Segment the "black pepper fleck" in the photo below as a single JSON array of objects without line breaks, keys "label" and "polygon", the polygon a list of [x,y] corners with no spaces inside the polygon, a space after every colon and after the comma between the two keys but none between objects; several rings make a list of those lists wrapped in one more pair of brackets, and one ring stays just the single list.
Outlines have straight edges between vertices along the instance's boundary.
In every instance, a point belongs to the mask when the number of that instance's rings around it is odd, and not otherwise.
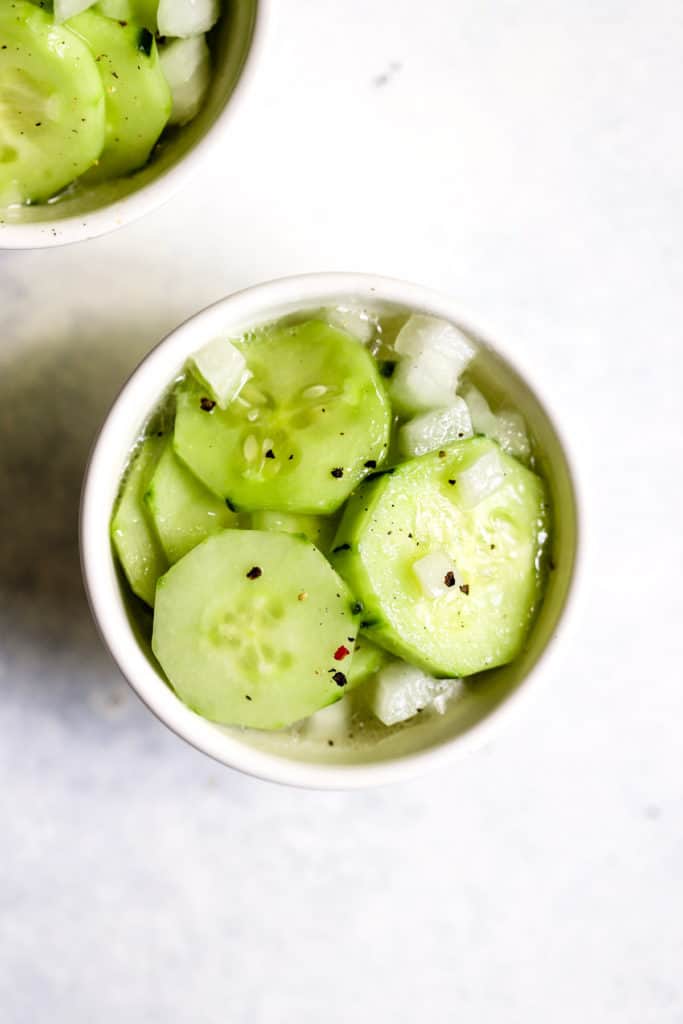
[{"label": "black pepper fleck", "polygon": [[347,683],[347,678],[345,674],[340,671],[336,671],[333,676],[333,681],[340,687],[344,687]]},{"label": "black pepper fleck", "polygon": [[202,397],[200,401],[200,406],[203,411],[211,412],[215,408],[216,402],[208,397]]},{"label": "black pepper fleck", "polygon": [[246,577],[251,580],[257,579],[262,576],[262,570],[259,566],[254,566],[246,573]]},{"label": "black pepper fleck", "polygon": [[374,469],[375,469],[377,464],[376,460],[372,459],[368,460],[364,463],[365,468]]},{"label": "black pepper fleck", "polygon": [[275,455],[272,449],[268,449],[265,454],[265,458],[270,459],[275,459]]},{"label": "black pepper fleck", "polygon": [[343,551],[350,550],[350,544],[346,543],[342,543],[344,544],[339,545],[332,549],[332,553],[335,553]]},{"label": "black pepper fleck", "polygon": [[444,582],[445,586],[449,587],[453,587],[455,584],[455,576],[453,571],[448,571],[444,577]]},{"label": "black pepper fleck", "polygon": [[459,586],[459,590],[465,595],[469,595],[470,589],[469,584],[463,584]]},{"label": "black pepper fleck", "polygon": [[343,475],[343,469],[340,467],[336,467],[331,470],[331,474],[333,478],[340,479]]},{"label": "black pepper fleck", "polygon": [[154,35],[146,28],[142,28],[138,37],[138,45],[137,47],[139,51],[147,56],[151,56],[152,49],[154,42]]}]

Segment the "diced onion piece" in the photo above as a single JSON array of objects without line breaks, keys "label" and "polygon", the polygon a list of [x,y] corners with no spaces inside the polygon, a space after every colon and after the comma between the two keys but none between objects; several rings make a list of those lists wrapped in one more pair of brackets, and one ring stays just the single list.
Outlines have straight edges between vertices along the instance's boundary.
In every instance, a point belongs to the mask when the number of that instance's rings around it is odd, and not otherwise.
[{"label": "diced onion piece", "polygon": [[453,560],[445,551],[435,551],[413,562],[413,571],[419,582],[425,596],[432,598],[442,597],[455,587],[460,587],[463,582]]},{"label": "diced onion piece", "polygon": [[497,414],[496,419],[497,421],[494,436],[504,451],[510,455],[522,460],[528,459],[531,453],[531,447],[524,419],[519,412],[508,410],[504,410]]},{"label": "diced onion piece", "polygon": [[77,15],[95,4],[95,0],[54,0],[54,17],[56,22],[60,23]]},{"label": "diced onion piece", "polygon": [[183,38],[204,33],[210,30],[217,21],[220,14],[220,0],[159,0],[157,17],[159,34],[163,36],[181,37]]},{"label": "diced onion piece", "polygon": [[206,345],[190,358],[190,369],[209,390],[213,398],[223,410],[235,399],[251,375],[243,355],[227,339],[216,339]]},{"label": "diced onion piece", "polygon": [[420,357],[426,353],[442,355],[451,367],[455,377],[459,376],[471,360],[475,353],[475,346],[460,330],[447,321],[424,315],[417,314],[410,317],[398,333],[394,346],[397,354],[414,359]]},{"label": "diced onion piece", "polygon": [[328,323],[348,333],[366,345],[374,338],[376,330],[376,320],[365,308],[341,306],[325,310],[325,317]]},{"label": "diced onion piece", "polygon": [[400,428],[398,437],[400,450],[406,457],[418,456],[439,448],[453,441],[471,437],[473,432],[468,406],[462,398],[456,396],[449,407],[432,411],[412,419]]},{"label": "diced onion piece", "polygon": [[401,662],[395,662],[380,670],[374,682],[368,686],[368,701],[371,709],[378,719],[388,726],[410,719],[420,711],[431,705],[435,698],[452,694],[460,687],[460,680],[435,679],[416,668]]},{"label": "diced onion piece", "polygon": [[344,738],[348,734],[351,724],[352,706],[347,696],[311,715],[304,722],[302,732],[306,737],[331,740]]},{"label": "diced onion piece", "polygon": [[172,97],[171,124],[184,125],[193,119],[201,109],[211,78],[211,63],[210,54],[204,35],[199,35],[190,38],[176,39],[160,48],[160,57],[161,67],[170,89]]},{"label": "diced onion piece", "polygon": [[410,317],[401,329],[396,339],[395,350],[401,359],[392,379],[391,390],[393,399],[399,411],[405,413],[418,412],[449,405],[453,398],[459,375],[468,364],[475,352],[474,346],[464,334],[448,322],[422,315],[415,315]]},{"label": "diced onion piece", "polygon": [[492,438],[495,436],[497,425],[497,417],[491,410],[487,401],[481,392],[475,386],[471,386],[464,392],[463,397],[469,409],[473,429],[475,433],[480,433]]},{"label": "diced onion piece", "polygon": [[437,713],[441,715],[445,714],[449,703],[455,698],[462,696],[466,690],[462,679],[453,679],[448,681],[450,684],[448,691],[438,694],[432,701],[431,706]]},{"label": "diced onion piece", "polygon": [[391,379],[390,389],[393,402],[400,413],[411,414],[449,405],[453,399],[457,380],[448,363],[439,353],[425,353],[414,359],[402,359],[398,364]]},{"label": "diced onion piece", "polygon": [[458,472],[457,479],[457,486],[459,495],[463,504],[468,507],[474,507],[497,490],[501,485],[505,476],[504,468],[498,450],[487,453],[479,458],[466,469]]}]

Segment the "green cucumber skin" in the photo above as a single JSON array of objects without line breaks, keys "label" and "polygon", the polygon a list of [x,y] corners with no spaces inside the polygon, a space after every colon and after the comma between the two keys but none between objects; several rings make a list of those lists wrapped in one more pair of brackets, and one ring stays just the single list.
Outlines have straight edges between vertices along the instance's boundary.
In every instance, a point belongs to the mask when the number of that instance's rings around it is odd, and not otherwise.
[{"label": "green cucumber skin", "polygon": [[[517,461],[500,453],[515,485],[505,485],[474,509],[463,510],[457,504],[457,488],[447,484],[462,469],[498,445],[484,438],[474,438],[445,447],[443,460],[434,452],[400,464],[393,475],[386,474],[361,486],[349,501],[333,546],[332,563],[363,604],[361,632],[385,649],[432,674],[444,677],[471,675],[507,663],[519,655],[543,592],[544,579],[535,566],[543,533],[547,533],[546,496],[541,480]],[[470,593],[429,600],[421,595],[411,569],[412,562],[449,542],[447,538],[436,543],[428,531],[420,533],[418,514],[411,518],[412,493],[404,494],[402,480],[411,474],[420,482],[422,509],[430,506],[427,473],[434,475],[434,497],[445,510],[452,504],[453,536],[462,536],[464,549],[450,551],[457,566],[459,557],[469,570]],[[508,559],[503,534],[496,534],[496,522],[503,530],[520,536]],[[519,614],[519,623],[506,621],[510,607]],[[494,609],[495,587],[500,587],[500,613]],[[388,597],[387,575],[393,582],[393,597]],[[438,604],[455,598],[462,603]],[[412,602],[412,622],[406,607]],[[387,508],[394,498],[395,512]],[[391,522],[391,540],[386,528]]]},{"label": "green cucumber skin", "polygon": [[115,506],[110,529],[113,546],[132,591],[150,607],[154,605],[157,581],[168,569],[168,562],[150,516],[144,499],[149,483],[164,449],[165,441],[152,435],[142,442],[130,465]]}]

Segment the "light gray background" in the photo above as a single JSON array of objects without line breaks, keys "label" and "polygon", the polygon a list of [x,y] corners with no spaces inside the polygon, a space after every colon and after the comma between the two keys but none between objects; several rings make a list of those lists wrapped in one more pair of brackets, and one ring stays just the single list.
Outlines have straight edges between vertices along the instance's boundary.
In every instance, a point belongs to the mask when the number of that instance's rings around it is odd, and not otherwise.
[{"label": "light gray background", "polygon": [[[672,1024],[683,1021],[683,686],[681,345],[683,149],[681,142],[683,13],[674,2],[451,2],[293,0],[279,5],[260,77],[211,168],[165,209],[111,237],[65,250],[0,256],[0,1018],[4,1024],[344,1022],[348,1021]],[[231,290],[269,277],[316,269],[357,269],[403,276],[453,293],[484,330],[506,343],[528,367],[575,442],[585,506],[587,565],[577,629],[560,671],[545,680],[523,714],[488,750],[422,781],[365,794],[320,794],[279,789],[225,771],[176,740],[130,694],[97,640],[84,605],[77,561],[76,512],[83,461],[95,430],[120,383],[142,354],[181,319]]]}]

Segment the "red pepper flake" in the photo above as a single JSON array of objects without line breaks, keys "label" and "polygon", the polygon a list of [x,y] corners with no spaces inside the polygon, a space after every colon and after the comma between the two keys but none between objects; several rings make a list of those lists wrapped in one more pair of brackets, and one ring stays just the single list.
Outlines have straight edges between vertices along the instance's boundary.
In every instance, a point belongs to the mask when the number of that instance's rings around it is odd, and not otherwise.
[{"label": "red pepper flake", "polygon": [[455,584],[455,576],[453,571],[448,571],[444,577],[444,582],[445,586],[449,587],[453,587]]},{"label": "red pepper flake", "polygon": [[209,412],[213,410],[217,402],[207,397],[202,397],[200,401],[200,406],[203,411]]},{"label": "red pepper flake", "polygon": [[349,649],[346,646],[342,645],[337,648],[334,654],[334,661],[341,661],[349,655],[350,653]]},{"label": "red pepper flake", "polygon": [[465,595],[469,595],[470,589],[469,584],[463,584],[459,586],[459,590]]},{"label": "red pepper flake", "polygon": [[246,577],[251,580],[254,580],[262,576],[262,570],[259,566],[254,566],[246,573]]},{"label": "red pepper flake", "polygon": [[275,459],[275,455],[272,449],[268,449],[265,454],[265,458],[270,459]]},{"label": "red pepper flake", "polygon": [[347,683],[347,678],[345,674],[339,671],[335,671],[333,675],[333,679],[336,684],[340,687],[344,687]]},{"label": "red pepper flake", "polygon": [[331,474],[334,478],[338,479],[343,476],[343,469],[340,467],[336,467],[331,470]]}]

